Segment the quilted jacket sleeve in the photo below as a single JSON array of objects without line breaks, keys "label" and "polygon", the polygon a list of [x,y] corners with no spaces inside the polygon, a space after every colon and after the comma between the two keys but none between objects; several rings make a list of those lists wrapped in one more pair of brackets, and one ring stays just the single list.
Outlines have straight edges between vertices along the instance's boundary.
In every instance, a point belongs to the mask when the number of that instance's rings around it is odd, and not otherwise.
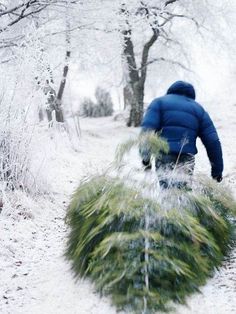
[{"label": "quilted jacket sleeve", "polygon": [[216,130],[214,125],[208,113],[204,112],[200,125],[199,134],[199,136],[205,147],[207,152],[208,157],[210,161],[212,169],[211,173],[212,177],[216,177],[220,175],[222,175],[223,169],[223,160],[221,144]]},{"label": "quilted jacket sleeve", "polygon": [[153,100],[147,109],[146,113],[143,119],[141,126],[143,130],[149,129],[152,130],[160,130],[161,126],[160,125],[160,102],[158,99],[154,99],[156,100]]}]

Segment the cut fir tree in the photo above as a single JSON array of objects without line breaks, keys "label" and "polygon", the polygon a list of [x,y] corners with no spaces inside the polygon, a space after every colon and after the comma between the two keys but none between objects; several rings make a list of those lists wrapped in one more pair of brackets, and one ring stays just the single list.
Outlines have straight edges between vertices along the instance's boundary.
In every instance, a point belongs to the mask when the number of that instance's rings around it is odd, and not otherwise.
[{"label": "cut fir tree", "polygon": [[[231,217],[235,216],[236,210],[236,205],[230,193],[223,192],[212,181],[201,178],[190,190],[170,189],[164,190],[158,193],[156,198],[148,197],[140,187],[130,186],[122,179],[117,176],[113,177],[103,174],[82,182],[74,194],[66,216],[66,221],[70,228],[65,256],[71,261],[73,271],[77,277],[88,277],[94,282],[97,289],[102,295],[110,295],[118,310],[124,310],[130,313],[154,313],[159,310],[167,312],[170,308],[170,303],[185,303],[187,295],[200,290],[199,289],[213,273],[215,268],[219,266],[233,244],[233,223]],[[120,148],[116,162],[122,160],[124,153],[140,141],[130,141]],[[155,153],[166,147],[162,140],[155,136],[157,143],[151,144]],[[151,189],[146,184],[144,189]]]}]

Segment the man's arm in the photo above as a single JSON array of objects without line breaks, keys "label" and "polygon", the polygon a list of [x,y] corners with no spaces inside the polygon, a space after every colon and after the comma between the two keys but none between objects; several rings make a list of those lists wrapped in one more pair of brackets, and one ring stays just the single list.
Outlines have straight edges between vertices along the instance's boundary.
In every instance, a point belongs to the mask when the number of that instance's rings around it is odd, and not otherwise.
[{"label": "man's arm", "polygon": [[160,130],[161,126],[160,125],[160,100],[158,99],[154,99],[148,107],[142,122],[141,126],[143,131],[150,130]]},{"label": "man's arm", "polygon": [[208,157],[210,161],[212,169],[211,172],[212,177],[218,181],[219,183],[222,179],[223,167],[223,160],[221,144],[215,127],[208,113],[206,112],[205,111],[200,125],[199,136],[205,147],[207,152]]}]

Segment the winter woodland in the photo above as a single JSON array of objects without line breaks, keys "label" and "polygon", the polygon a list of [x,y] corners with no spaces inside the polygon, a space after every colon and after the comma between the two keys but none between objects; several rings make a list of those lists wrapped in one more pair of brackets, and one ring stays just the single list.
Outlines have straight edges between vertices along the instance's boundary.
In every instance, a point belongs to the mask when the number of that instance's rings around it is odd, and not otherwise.
[{"label": "winter woodland", "polygon": [[[139,134],[141,121],[146,108],[153,98],[164,95],[170,84],[177,80],[189,81],[196,87],[197,99],[212,116],[222,143],[225,164],[224,185],[236,195],[236,91],[235,87],[236,79],[236,4],[234,0],[40,0],[0,0],[0,209],[0,312],[4,314],[69,313],[81,314],[116,313],[116,309],[111,303],[109,298],[100,298],[89,281],[83,280],[75,281],[70,270],[70,264],[65,260],[64,253],[68,229],[64,220],[71,195],[84,177],[102,172],[112,162],[118,144]],[[201,290],[202,294],[195,294],[188,299],[188,307],[177,306],[175,312],[183,314],[192,313],[201,314],[206,312],[220,314],[236,313],[236,255],[235,250],[215,275]],[[196,169],[196,173],[203,173],[210,176],[210,166],[204,149],[199,141]],[[138,153],[132,155],[132,166],[142,169]]]}]

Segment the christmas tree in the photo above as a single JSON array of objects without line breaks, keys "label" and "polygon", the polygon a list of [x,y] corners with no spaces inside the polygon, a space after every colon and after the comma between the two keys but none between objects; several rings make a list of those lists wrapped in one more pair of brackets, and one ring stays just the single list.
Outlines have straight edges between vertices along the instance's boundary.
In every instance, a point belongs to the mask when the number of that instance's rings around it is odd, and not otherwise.
[{"label": "christmas tree", "polygon": [[[185,303],[188,295],[198,290],[221,264],[225,255],[229,252],[234,239],[232,218],[236,213],[236,204],[230,193],[224,190],[211,180],[201,177],[189,187],[185,189],[172,188],[163,190],[144,179],[141,185],[131,178],[123,177],[118,170],[116,175],[107,173],[90,178],[82,182],[74,194],[66,216],[66,221],[70,228],[65,256],[71,261],[73,270],[76,276],[91,278],[101,295],[110,295],[117,308],[136,313],[154,313],[158,310],[168,311],[170,302]],[[116,156],[115,165],[121,167],[126,153],[135,145],[147,145],[151,156],[155,157],[159,154],[168,152],[167,144],[159,137],[149,134],[138,139],[129,141],[119,147]]]}]

